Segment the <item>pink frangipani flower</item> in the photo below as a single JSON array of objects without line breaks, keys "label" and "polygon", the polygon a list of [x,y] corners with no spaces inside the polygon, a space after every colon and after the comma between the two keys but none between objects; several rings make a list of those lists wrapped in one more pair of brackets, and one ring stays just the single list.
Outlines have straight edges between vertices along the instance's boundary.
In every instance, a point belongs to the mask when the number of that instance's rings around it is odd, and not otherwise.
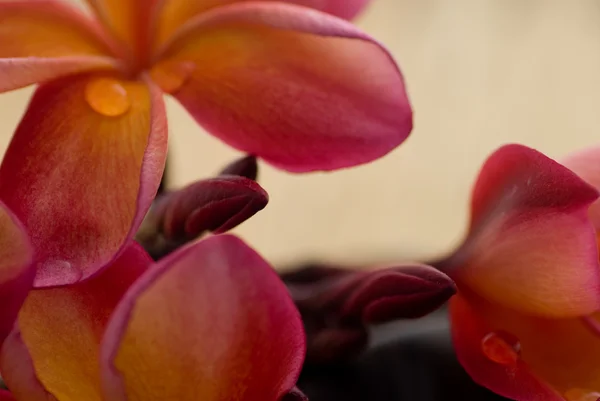
[{"label": "pink frangipani flower", "polygon": [[0,170],[0,197],[31,233],[37,266],[36,287],[62,285],[90,278],[117,257],[136,232],[155,195],[164,167],[167,145],[167,125],[162,94],[171,94],[208,132],[236,148],[259,157],[276,166],[294,172],[337,169],[365,163],[385,155],[406,139],[412,129],[412,114],[401,73],[386,49],[341,17],[352,18],[364,4],[364,0],[233,1],[215,0],[87,0],[90,13],[83,13],[57,0],[4,1],[0,1],[0,93],[40,83],[15,133]]},{"label": "pink frangipani flower", "polygon": [[11,394],[0,393],[0,399],[73,401],[177,400],[182,401],[279,401],[289,393],[296,394],[295,386],[304,359],[305,341],[300,317],[284,285],[266,262],[238,238],[220,234],[183,248],[154,264],[138,244],[131,243],[116,261],[97,275],[85,281],[61,287],[32,289],[19,312],[17,327],[6,340],[0,354],[0,368]]},{"label": "pink frangipani flower", "polygon": [[485,162],[473,191],[471,209],[471,225],[465,241],[451,257],[438,265],[456,281],[458,293],[451,301],[451,316],[453,340],[459,360],[476,382],[503,396],[520,401],[596,401],[600,396],[600,340],[597,322],[592,315],[600,309],[600,269],[597,240],[600,227],[598,192],[600,185],[600,149],[594,149],[573,156],[561,164],[532,149],[518,145],[509,145],[499,149]]}]

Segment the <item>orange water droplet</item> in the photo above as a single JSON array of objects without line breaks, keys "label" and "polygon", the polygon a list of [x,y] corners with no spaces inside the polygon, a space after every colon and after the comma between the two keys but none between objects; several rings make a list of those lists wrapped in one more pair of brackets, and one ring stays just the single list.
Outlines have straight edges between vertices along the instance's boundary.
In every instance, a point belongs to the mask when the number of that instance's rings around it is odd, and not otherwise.
[{"label": "orange water droplet", "polygon": [[159,64],[154,67],[151,72],[151,76],[155,83],[166,93],[173,94],[183,86],[191,76],[196,67],[195,63],[189,62],[164,62],[166,63]]},{"label": "orange water droplet", "polygon": [[502,365],[512,365],[516,364],[520,356],[520,343],[517,337],[509,333],[502,331],[495,331],[488,334],[482,339],[481,347],[484,354],[489,360]]},{"label": "orange water droplet", "polygon": [[564,397],[569,401],[598,401],[600,398],[600,392],[596,392],[584,389],[578,388],[574,388],[569,390],[564,393]]},{"label": "orange water droplet", "polygon": [[125,88],[120,81],[112,78],[103,78],[91,80],[87,85],[85,91],[85,99],[92,109],[98,113],[110,117],[116,117],[124,114],[131,108],[131,100]]}]

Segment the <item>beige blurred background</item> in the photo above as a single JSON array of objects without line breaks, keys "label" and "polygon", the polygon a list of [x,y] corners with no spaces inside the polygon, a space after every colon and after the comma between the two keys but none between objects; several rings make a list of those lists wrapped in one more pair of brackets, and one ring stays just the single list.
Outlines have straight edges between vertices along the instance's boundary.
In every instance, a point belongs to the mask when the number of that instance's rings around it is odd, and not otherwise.
[{"label": "beige blurred background", "polygon": [[[600,141],[600,3],[595,0],[373,0],[372,5],[357,21],[359,25],[389,47],[403,68],[415,111],[415,130],[407,142],[388,156],[372,164],[331,174],[292,175],[261,165],[260,182],[270,195],[270,203],[266,209],[235,230],[272,262],[279,265],[310,258],[323,258],[346,262],[359,262],[371,259],[418,259],[444,252],[451,248],[463,234],[467,220],[469,191],[475,176],[484,158],[502,143],[519,142],[536,148],[557,159],[571,151]],[[173,187],[210,175],[239,154],[204,133],[178,105],[171,101],[168,106],[171,131],[170,148],[172,155],[170,177]],[[0,147],[5,148],[31,91],[24,90],[0,96]]]}]

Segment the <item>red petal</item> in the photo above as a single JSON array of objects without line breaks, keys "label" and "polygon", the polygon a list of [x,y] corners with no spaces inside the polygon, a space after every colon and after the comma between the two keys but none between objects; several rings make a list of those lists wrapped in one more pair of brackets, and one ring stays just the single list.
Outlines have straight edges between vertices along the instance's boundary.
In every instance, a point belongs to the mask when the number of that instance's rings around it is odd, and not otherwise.
[{"label": "red petal", "polygon": [[[203,12],[216,7],[243,1],[245,0],[204,0],[200,1],[178,0],[170,0],[165,2],[160,13],[160,17],[158,25],[157,42],[161,44],[165,42],[176,31],[189,20]],[[316,9],[346,19],[353,19],[369,2],[369,0],[266,0],[284,3],[295,4]]]},{"label": "red petal", "polygon": [[33,261],[33,251],[25,229],[13,214],[0,201],[0,346],[12,329],[19,310],[32,285],[35,274],[35,265]]},{"label": "red petal", "polygon": [[533,149],[518,145],[508,145],[498,150],[487,160],[480,173],[472,196],[472,221],[468,237],[456,254],[443,264],[443,268],[461,285],[467,286],[484,298],[525,313],[544,316],[569,317],[584,315],[600,309],[600,270],[595,228],[587,215],[587,209],[598,197],[598,192],[571,171]]},{"label": "red petal", "polygon": [[387,154],[407,138],[412,128],[412,113],[399,69],[385,48],[349,23],[321,12],[282,3],[248,2],[216,8],[198,16],[167,46],[161,59],[152,71],[153,78],[165,91],[173,94],[201,125],[214,135],[235,148],[257,156],[278,167],[295,172],[338,169],[369,162]]},{"label": "red petal", "polygon": [[221,235],[212,237],[182,249],[161,260],[131,288],[114,313],[103,341],[102,360],[105,398],[116,401],[130,399],[157,400],[202,401],[277,401],[294,386],[301,369],[304,352],[304,339],[301,320],[285,288],[275,273],[262,258],[240,240],[232,236]]},{"label": "red petal", "polygon": [[[76,282],[91,276],[114,259],[137,230],[154,197],[160,182],[166,155],[167,132],[165,111],[161,93],[153,86],[148,87],[142,82],[119,82],[103,76],[79,76],[52,82],[38,89],[13,138],[0,168],[0,196],[21,220],[31,233],[38,266],[37,286],[57,285]],[[99,82],[103,85],[93,88],[97,107],[106,107],[104,115],[95,111],[90,105],[87,91]],[[111,90],[115,85],[125,92],[126,100],[101,96],[114,94]]]},{"label": "red petal", "polygon": [[482,351],[482,341],[493,331],[460,294],[452,298],[450,308],[454,346],[459,360],[468,373],[476,382],[505,397],[521,401],[565,401],[555,391],[536,376],[522,359],[518,358],[514,364],[500,364],[489,359]]},{"label": "red petal", "polygon": [[2,92],[53,79],[58,77],[93,69],[115,69],[118,63],[109,56],[116,53],[114,48],[109,42],[98,25],[94,22],[63,2],[50,0],[0,1],[0,62],[0,92]]},{"label": "red petal", "polygon": [[101,338],[109,318],[115,307],[131,284],[144,272],[151,262],[147,254],[135,243],[130,244],[118,260],[98,275],[83,282],[61,287],[39,289],[31,291],[19,315],[19,324],[22,340],[16,335],[9,337],[2,351],[1,366],[2,374],[11,390],[21,399],[27,400],[45,397],[44,387],[60,401],[80,400],[95,401],[101,399],[100,388],[99,355]]}]

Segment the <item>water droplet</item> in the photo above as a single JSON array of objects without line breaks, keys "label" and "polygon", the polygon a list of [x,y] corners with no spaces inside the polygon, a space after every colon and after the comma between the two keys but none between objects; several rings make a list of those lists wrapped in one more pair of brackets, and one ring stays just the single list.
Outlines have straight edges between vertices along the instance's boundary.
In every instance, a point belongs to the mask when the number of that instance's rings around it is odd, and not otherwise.
[{"label": "water droplet", "polygon": [[165,62],[155,66],[150,73],[153,80],[165,93],[172,94],[179,90],[188,80],[197,66],[191,62]]},{"label": "water droplet", "polygon": [[578,388],[574,388],[565,392],[564,395],[567,401],[596,401],[600,400],[600,392],[596,392],[584,389]]},{"label": "water droplet", "polygon": [[36,269],[35,286],[50,286],[77,283],[82,277],[82,272],[74,267],[71,263],[65,260],[51,259],[43,262],[39,262]]},{"label": "water droplet", "polygon": [[87,85],[85,91],[85,99],[92,109],[105,116],[112,117],[116,117],[124,114],[131,108],[131,100],[124,86],[116,79],[103,77],[90,81]]},{"label": "water droplet", "polygon": [[520,355],[520,343],[517,337],[509,333],[502,331],[495,331],[488,334],[483,338],[481,345],[484,355],[493,362],[503,365],[513,365],[517,363]]}]

